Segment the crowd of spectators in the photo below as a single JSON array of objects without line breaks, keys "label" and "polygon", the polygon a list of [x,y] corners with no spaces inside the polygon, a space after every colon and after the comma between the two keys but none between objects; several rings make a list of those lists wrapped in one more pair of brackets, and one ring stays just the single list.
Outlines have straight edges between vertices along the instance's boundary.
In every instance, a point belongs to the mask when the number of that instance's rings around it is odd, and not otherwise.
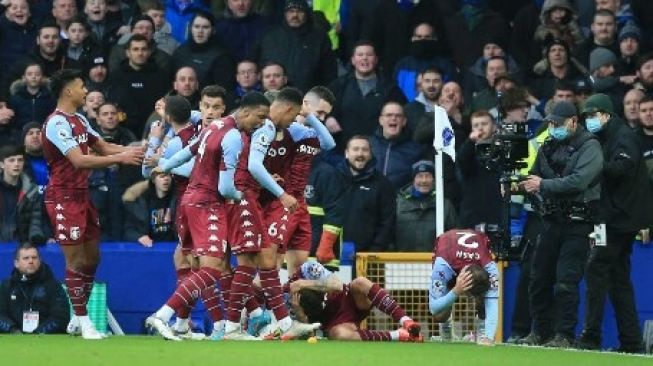
[{"label": "crowd of spectators", "polygon": [[[347,143],[353,136],[364,136],[369,149],[369,170],[384,181],[383,204],[371,216],[379,218],[372,224],[383,228],[384,243],[356,243],[362,248],[416,250],[429,249],[418,243],[409,243],[417,233],[406,233],[406,221],[433,225],[434,205],[419,202],[433,195],[434,168],[422,160],[432,161],[433,109],[437,104],[446,110],[455,132],[459,161],[446,160],[444,166],[447,227],[496,221],[499,214],[492,205],[479,205],[479,200],[499,201],[497,177],[474,158],[474,146],[497,119],[527,123],[533,137],[555,101],[566,100],[580,105],[593,92],[609,94],[618,115],[643,136],[652,132],[640,116],[640,101],[653,93],[652,29],[653,4],[639,0],[420,0],[269,0],[175,0],[86,0],[2,0],[0,11],[0,140],[3,147],[2,241],[47,240],[50,236],[45,219],[32,209],[33,191],[40,198],[49,178],[38,138],[42,124],[56,104],[47,86],[48,76],[60,68],[82,69],[89,93],[81,111],[106,140],[124,145],[139,144],[148,136],[151,122],[160,118],[154,111],[155,101],[166,95],[182,95],[197,109],[200,88],[215,83],[225,88],[226,113],[237,107],[241,97],[250,90],[273,91],[289,85],[305,90],[316,85],[327,85],[336,96],[333,112],[324,123],[339,143],[336,153],[319,160],[337,167],[345,162]],[[166,196],[167,184],[159,178],[143,186],[146,192],[133,195],[133,184],[142,184],[138,169],[115,167],[94,171],[89,182],[102,219],[103,240],[137,240],[146,229],[140,226],[157,223],[147,212],[150,202]],[[355,238],[362,225],[345,227],[345,238]]]}]

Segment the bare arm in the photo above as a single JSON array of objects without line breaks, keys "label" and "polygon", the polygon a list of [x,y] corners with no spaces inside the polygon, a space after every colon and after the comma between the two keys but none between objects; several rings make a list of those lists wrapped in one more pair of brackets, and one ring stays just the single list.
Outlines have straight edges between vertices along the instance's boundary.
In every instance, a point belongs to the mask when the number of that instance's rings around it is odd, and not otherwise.
[{"label": "bare arm", "polygon": [[297,280],[290,284],[290,289],[291,293],[295,293],[300,291],[302,289],[307,289],[319,291],[324,292],[331,292],[342,291],[343,287],[343,284],[339,277],[335,274],[332,274],[323,280],[315,280],[301,279]]}]

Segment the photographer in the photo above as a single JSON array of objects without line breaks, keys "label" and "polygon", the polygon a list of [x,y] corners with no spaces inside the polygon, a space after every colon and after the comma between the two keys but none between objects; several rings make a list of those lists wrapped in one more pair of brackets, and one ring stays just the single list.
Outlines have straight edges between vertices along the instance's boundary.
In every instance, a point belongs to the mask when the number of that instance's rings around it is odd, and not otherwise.
[{"label": "photographer", "polygon": [[559,102],[554,106],[551,114],[545,119],[549,124],[549,137],[539,151],[530,176],[519,184],[521,188],[537,197],[540,203],[539,210],[543,217],[542,227],[538,244],[533,254],[529,289],[534,325],[530,334],[519,341],[520,344],[539,345],[554,347],[570,347],[574,339],[579,299],[579,284],[582,278],[589,250],[589,235],[593,229],[593,207],[598,204],[600,193],[599,177],[603,166],[603,158],[599,142],[579,125],[576,107],[568,102]]},{"label": "photographer", "polygon": [[597,245],[592,248],[587,268],[586,311],[584,329],[578,344],[578,348],[599,349],[601,342],[601,331],[606,293],[608,294],[615,311],[619,332],[620,352],[641,353],[645,350],[642,343],[642,336],[634,300],[634,291],[630,276],[631,263],[630,258],[635,238],[639,230],[648,226],[651,216],[649,212],[651,205],[651,199],[645,164],[641,156],[641,148],[637,136],[623,120],[616,116],[610,97],[604,94],[594,94],[586,101],[583,112],[587,129],[596,135],[603,148],[604,167],[602,172],[600,209],[602,222],[606,224],[607,245]]}]

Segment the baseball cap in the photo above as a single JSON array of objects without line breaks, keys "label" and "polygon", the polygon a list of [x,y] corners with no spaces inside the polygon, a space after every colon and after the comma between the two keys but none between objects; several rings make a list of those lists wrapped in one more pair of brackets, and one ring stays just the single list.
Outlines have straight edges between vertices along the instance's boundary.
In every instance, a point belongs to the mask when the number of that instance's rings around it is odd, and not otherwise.
[{"label": "baseball cap", "polygon": [[550,114],[545,117],[545,121],[550,122],[557,126],[564,124],[565,120],[566,120],[577,115],[577,109],[571,102],[562,101],[555,104],[554,105]]}]

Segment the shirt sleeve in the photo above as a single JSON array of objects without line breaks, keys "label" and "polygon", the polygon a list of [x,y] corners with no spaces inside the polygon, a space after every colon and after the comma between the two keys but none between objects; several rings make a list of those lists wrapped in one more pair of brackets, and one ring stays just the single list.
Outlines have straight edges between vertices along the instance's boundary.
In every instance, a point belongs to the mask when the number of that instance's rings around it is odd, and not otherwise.
[{"label": "shirt sleeve", "polygon": [[307,260],[300,268],[301,275],[303,279],[321,281],[325,280],[333,274],[332,272],[327,269],[321,264],[313,260]]},{"label": "shirt sleeve", "polygon": [[240,200],[242,194],[236,188],[234,182],[235,171],[242,148],[242,140],[239,132],[235,129],[231,129],[223,138],[221,144],[223,152],[223,160],[225,167],[225,171],[221,170],[219,174],[218,189],[221,195],[226,198]]},{"label": "shirt sleeve", "polygon": [[456,299],[457,297],[455,293],[447,290],[447,284],[456,274],[446,261],[441,257],[437,257],[433,264],[431,278],[431,284],[429,288],[429,308],[432,314],[437,314],[451,307]]},{"label": "shirt sleeve", "polygon": [[320,142],[321,149],[326,150],[330,150],[332,149],[337,145],[333,137],[324,124],[313,114],[309,114],[307,118],[308,123],[314,130]]},{"label": "shirt sleeve", "polygon": [[60,116],[53,116],[47,124],[45,134],[47,139],[55,145],[64,156],[72,149],[79,146],[73,136],[73,132],[71,127],[64,117]]},{"label": "shirt sleeve", "polygon": [[270,120],[266,120],[265,124],[254,132],[251,138],[250,150],[248,153],[248,170],[259,184],[264,188],[270,192],[276,197],[280,197],[284,192],[283,188],[278,184],[265,168],[263,162],[270,144],[273,140],[276,133],[276,129]]}]

